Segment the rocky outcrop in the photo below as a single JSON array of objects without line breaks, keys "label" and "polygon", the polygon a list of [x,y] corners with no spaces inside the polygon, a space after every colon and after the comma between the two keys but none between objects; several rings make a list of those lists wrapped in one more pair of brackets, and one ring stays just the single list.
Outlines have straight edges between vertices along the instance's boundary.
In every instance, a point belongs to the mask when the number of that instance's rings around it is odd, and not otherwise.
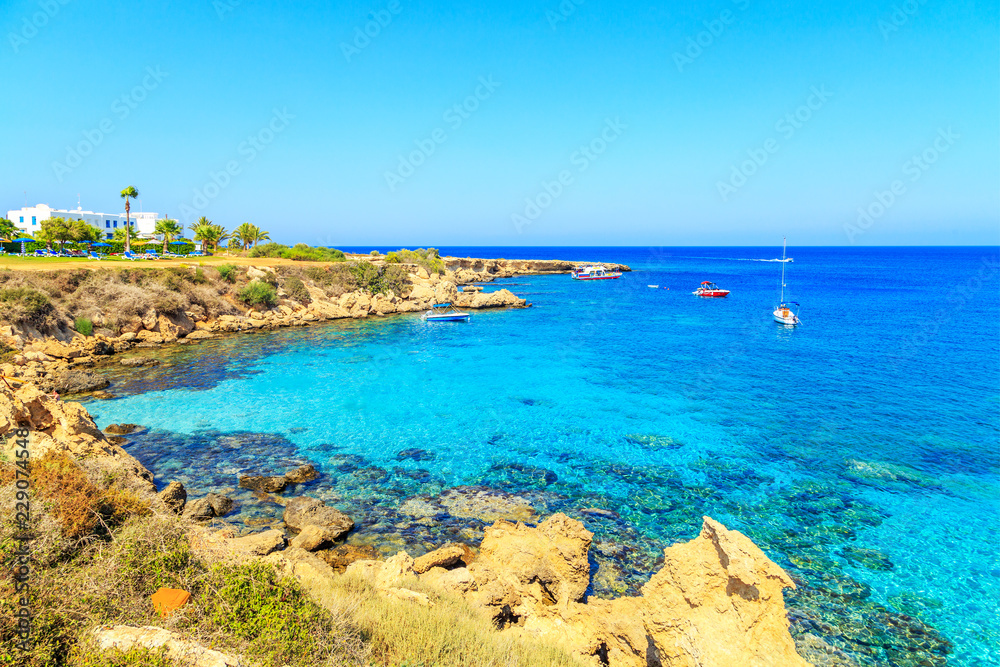
[{"label": "rocky outcrop", "polygon": [[415,573],[422,574],[434,568],[448,569],[461,563],[467,564],[472,562],[474,555],[468,545],[452,543],[441,547],[415,559],[413,568]]},{"label": "rocky outcrop", "polygon": [[316,526],[320,532],[310,531],[315,534],[309,539],[319,539],[323,541],[333,542],[354,528],[354,521],[347,515],[334,508],[327,507],[323,501],[306,496],[291,499],[285,506],[283,520],[288,528],[300,532],[309,526]]},{"label": "rocky outcrop", "polygon": [[197,521],[207,521],[213,518],[222,517],[229,513],[232,509],[234,504],[232,499],[228,497],[213,493],[209,493],[207,496],[187,503],[184,516]]},{"label": "rocky outcrop", "polygon": [[580,523],[557,514],[535,528],[498,524],[488,531],[479,559],[469,568],[475,578],[477,590],[467,593],[472,601],[490,610],[497,619],[516,625],[515,632],[560,643],[571,652],[597,665],[646,667],[650,665],[741,667],[805,667],[809,664],[797,654],[789,630],[781,589],[795,586],[789,577],[747,538],[705,516],[701,534],[689,542],[672,546],[664,550],[664,566],[642,589],[641,597],[582,603],[582,597],[588,583],[586,553],[591,536]]},{"label": "rocky outcrop", "polygon": [[284,476],[288,483],[299,484],[313,481],[319,477],[319,473],[312,464],[307,464],[286,473]]},{"label": "rocky outcrop", "polygon": [[173,481],[157,495],[168,509],[177,514],[182,514],[185,507],[187,496],[186,490],[182,483],[178,481]]},{"label": "rocky outcrop", "polygon": [[463,292],[458,295],[455,301],[456,305],[463,308],[470,308],[474,309],[508,307],[522,307],[526,305],[526,300],[518,297],[505,288],[497,291],[491,292],[476,291],[472,292]]},{"label": "rocky outcrop", "polygon": [[410,498],[400,506],[399,513],[415,517],[432,517],[444,512],[459,518],[470,518],[489,523],[499,520],[520,521],[527,521],[532,519],[535,513],[534,507],[525,498],[486,487],[474,486],[463,486],[447,489],[438,496],[430,497],[425,496]]},{"label": "rocky outcrop", "polygon": [[286,487],[289,481],[283,476],[279,477],[259,476],[239,476],[239,487],[264,493],[277,493],[283,491]]},{"label": "rocky outcrop", "polygon": [[183,639],[179,634],[153,626],[136,627],[120,625],[95,628],[93,636],[98,649],[105,652],[114,648],[124,653],[134,649],[163,650],[166,657],[176,664],[191,667],[240,667],[245,664],[238,658],[205,647],[195,642]]},{"label": "rocky outcrop", "polygon": [[33,459],[40,458],[50,451],[67,454],[75,458],[106,457],[113,467],[142,481],[152,489],[153,474],[118,445],[111,443],[97,427],[83,406],[77,403],[61,401],[43,392],[33,385],[27,383],[15,391],[5,382],[0,382],[0,436],[4,436],[3,449],[9,460],[14,460],[13,451],[17,445],[11,435],[17,428],[30,430],[30,451]]},{"label": "rocky outcrop", "polygon": [[611,270],[626,272],[632,271],[628,265],[604,262],[554,260],[525,260],[458,258],[449,256],[442,259],[447,269],[447,276],[458,284],[463,285],[476,282],[489,282],[498,278],[505,278],[520,275],[568,274],[579,267],[600,264]]}]

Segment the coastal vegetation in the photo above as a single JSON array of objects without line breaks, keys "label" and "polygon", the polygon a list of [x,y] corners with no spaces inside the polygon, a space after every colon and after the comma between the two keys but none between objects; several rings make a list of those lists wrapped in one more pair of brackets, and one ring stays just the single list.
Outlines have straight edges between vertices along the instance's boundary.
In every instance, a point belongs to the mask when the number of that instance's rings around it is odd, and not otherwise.
[{"label": "coastal vegetation", "polygon": [[346,256],[342,251],[330,248],[309,246],[303,243],[297,244],[291,247],[273,242],[252,248],[248,256],[252,258],[259,258],[263,257],[288,259],[298,261],[329,262],[341,262],[346,261]]},{"label": "coastal vegetation", "polygon": [[130,185],[123,189],[120,194],[121,198],[125,200],[126,217],[125,236],[125,242],[124,247],[125,251],[131,251],[131,246],[130,239],[131,235],[130,210],[130,200],[139,197],[139,192],[135,187]]},{"label": "coastal vegetation", "polygon": [[414,250],[402,249],[390,252],[385,257],[385,263],[395,263],[414,264],[422,267],[429,273],[436,273],[443,274],[445,269],[444,264],[437,249],[431,248],[426,249],[421,248]]},{"label": "coastal vegetation", "polygon": [[[413,580],[406,584],[433,596],[435,605],[427,607],[386,600],[370,582],[349,574],[335,577],[320,606],[299,583],[263,560],[212,561],[193,547],[189,521],[168,511],[150,491],[131,476],[109,467],[107,457],[78,458],[50,453],[30,464],[35,487],[31,525],[35,562],[31,573],[34,645],[26,656],[18,650],[14,570],[4,568],[0,581],[0,664],[28,667],[180,667],[161,650],[96,651],[92,629],[117,625],[163,627],[189,640],[264,667],[438,665],[442,667],[518,665],[528,667],[581,665],[567,654],[543,644],[529,644],[496,630],[490,621],[457,596],[445,594]],[[165,619],[156,612],[149,598],[162,586],[191,592],[190,601]],[[9,560],[18,546],[13,516],[0,519],[0,559]],[[15,465],[0,460],[0,499],[13,505]]]},{"label": "coastal vegetation", "polygon": [[238,292],[237,297],[244,305],[253,306],[270,307],[276,304],[277,300],[277,293],[275,287],[268,283],[255,279],[247,284]]}]

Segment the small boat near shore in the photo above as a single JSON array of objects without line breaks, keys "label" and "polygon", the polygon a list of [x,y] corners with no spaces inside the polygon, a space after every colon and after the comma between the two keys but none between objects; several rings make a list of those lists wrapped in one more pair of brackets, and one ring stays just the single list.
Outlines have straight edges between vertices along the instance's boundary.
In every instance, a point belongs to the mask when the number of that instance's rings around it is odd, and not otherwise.
[{"label": "small boat near shore", "polygon": [[714,283],[709,281],[703,281],[701,284],[692,294],[697,296],[709,298],[722,298],[726,297],[730,294],[730,290],[723,289]]},{"label": "small boat near shore", "polygon": [[422,315],[422,319],[429,322],[468,321],[472,314],[461,312],[450,303],[444,303],[442,304],[434,304],[431,309]]},{"label": "small boat near shore", "polygon": [[618,271],[608,271],[603,265],[591,265],[593,266],[582,267],[574,270],[571,275],[574,280],[604,280],[620,278],[622,274]]}]

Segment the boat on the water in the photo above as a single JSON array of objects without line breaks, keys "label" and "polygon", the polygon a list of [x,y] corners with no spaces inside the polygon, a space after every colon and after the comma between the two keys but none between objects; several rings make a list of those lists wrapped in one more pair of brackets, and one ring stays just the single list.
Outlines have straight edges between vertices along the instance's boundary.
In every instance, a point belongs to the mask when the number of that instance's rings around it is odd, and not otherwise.
[{"label": "boat on the water", "polygon": [[787,240],[783,239],[782,273],[780,287],[780,295],[779,304],[773,312],[773,318],[778,323],[790,326],[796,326],[801,324],[797,312],[800,308],[800,304],[796,302],[785,302],[783,291],[785,286],[784,279],[786,257],[785,259]]},{"label": "boat on the water", "polygon": [[571,275],[574,280],[599,280],[618,279],[622,274],[618,271],[610,271],[601,265],[591,265],[593,266],[582,267],[574,270]]},{"label": "boat on the water", "polygon": [[422,315],[422,319],[429,322],[468,321],[472,315],[457,310],[451,303],[444,303],[442,304],[434,304],[431,309]]},{"label": "boat on the water", "polygon": [[709,281],[703,281],[701,284],[692,294],[698,296],[710,298],[720,298],[728,296],[730,294],[730,290],[723,289],[714,283]]}]

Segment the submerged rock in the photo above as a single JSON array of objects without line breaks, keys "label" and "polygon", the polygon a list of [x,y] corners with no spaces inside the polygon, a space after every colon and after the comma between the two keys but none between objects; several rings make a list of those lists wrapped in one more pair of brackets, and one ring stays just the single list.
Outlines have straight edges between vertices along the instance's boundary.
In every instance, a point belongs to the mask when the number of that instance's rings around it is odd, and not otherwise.
[{"label": "submerged rock", "polygon": [[239,487],[264,493],[277,493],[282,491],[286,488],[288,481],[285,476],[278,477],[260,476],[239,476]]},{"label": "submerged rock", "polygon": [[157,359],[150,357],[132,357],[130,358],[125,358],[120,361],[120,365],[127,367],[132,367],[153,366],[160,365],[161,362]]},{"label": "submerged rock", "polygon": [[650,434],[626,434],[624,437],[626,441],[640,446],[644,448],[653,450],[658,449],[674,449],[684,447],[682,443],[669,436]]},{"label": "submerged rock", "polygon": [[845,547],[840,551],[840,555],[853,564],[860,565],[868,569],[878,571],[890,571],[894,569],[894,565],[890,559],[883,553],[875,549],[852,547]]},{"label": "submerged rock", "polygon": [[400,513],[418,517],[432,517],[444,512],[455,517],[476,519],[488,523],[502,519],[518,521],[531,519],[535,512],[534,507],[524,498],[485,487],[475,487],[463,486],[446,490],[436,497],[430,498],[411,498],[399,507]]},{"label": "submerged rock", "polygon": [[419,462],[433,460],[436,458],[436,454],[426,450],[413,448],[415,449],[408,449],[398,452],[395,458],[397,461],[401,461],[409,459]]},{"label": "submerged rock", "polygon": [[80,394],[103,389],[109,386],[110,382],[105,378],[92,373],[80,370],[67,370],[60,373],[55,373],[50,377],[39,381],[39,387],[47,391],[53,391],[63,394]]},{"label": "submerged rock", "polygon": [[306,483],[317,479],[320,475],[319,473],[312,464],[306,464],[294,470],[285,473],[284,478],[290,483]]},{"label": "submerged rock", "polygon": [[142,428],[142,427],[136,424],[125,423],[123,424],[111,424],[104,429],[105,433],[116,435],[125,435],[130,434]]}]

